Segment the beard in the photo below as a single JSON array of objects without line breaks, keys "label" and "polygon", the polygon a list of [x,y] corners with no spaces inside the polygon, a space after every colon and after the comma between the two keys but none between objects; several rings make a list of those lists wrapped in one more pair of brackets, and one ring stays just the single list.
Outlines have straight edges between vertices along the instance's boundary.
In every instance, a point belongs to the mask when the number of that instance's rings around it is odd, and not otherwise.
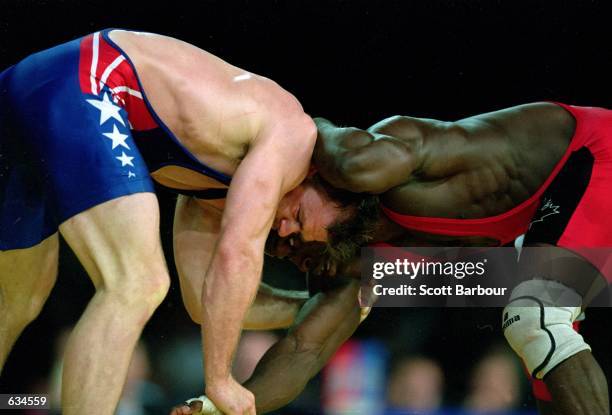
[{"label": "beard", "polygon": [[328,228],[328,233],[329,237],[326,249],[326,253],[330,259],[338,263],[344,263],[349,262],[359,256],[361,247],[366,246],[372,240],[380,219],[379,199],[375,196],[365,196],[354,206],[350,207],[352,212],[350,217],[334,224]]}]

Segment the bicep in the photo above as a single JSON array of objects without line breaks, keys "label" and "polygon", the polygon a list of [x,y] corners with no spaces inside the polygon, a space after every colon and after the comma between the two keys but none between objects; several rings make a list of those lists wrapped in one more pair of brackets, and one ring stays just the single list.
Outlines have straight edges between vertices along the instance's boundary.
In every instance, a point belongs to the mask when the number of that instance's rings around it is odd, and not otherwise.
[{"label": "bicep", "polygon": [[261,252],[272,223],[279,201],[282,196],[300,183],[307,173],[314,144],[314,130],[310,129],[307,121],[308,117],[304,113],[291,116],[297,120],[289,120],[282,126],[273,127],[252,143],[248,152],[236,171],[229,189],[221,225],[221,236],[237,241],[248,241]]},{"label": "bicep", "polygon": [[[282,178],[283,168],[276,162],[266,163],[266,158],[265,150],[255,148],[249,152],[238,168],[232,180],[228,193],[221,223],[221,236],[220,243],[228,243],[238,250],[246,244],[263,253],[263,244],[271,226],[276,208],[282,192]],[[250,254],[247,252],[240,252],[243,254]]]},{"label": "bicep", "polygon": [[413,149],[401,140],[393,137],[376,135],[368,145],[347,152],[344,164],[344,174],[351,178],[355,191],[379,194],[407,181],[415,168]]},{"label": "bicep", "polygon": [[318,119],[319,134],[314,161],[324,178],[333,185],[349,191],[360,193],[381,193],[406,181],[415,167],[414,149],[410,141],[402,140],[391,135],[381,134],[373,130],[363,130],[356,128],[338,128],[326,120]]}]

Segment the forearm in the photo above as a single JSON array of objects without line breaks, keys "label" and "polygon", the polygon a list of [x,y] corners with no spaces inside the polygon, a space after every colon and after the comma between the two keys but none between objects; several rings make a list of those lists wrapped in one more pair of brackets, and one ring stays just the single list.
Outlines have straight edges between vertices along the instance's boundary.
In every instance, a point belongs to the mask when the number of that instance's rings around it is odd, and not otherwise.
[{"label": "forearm", "polygon": [[263,259],[238,249],[231,253],[223,252],[223,248],[218,248],[217,252],[205,277],[202,293],[202,330],[205,364],[206,384],[210,385],[230,377],[231,362],[240,336],[242,325],[248,309],[254,298],[259,284]]},{"label": "forearm", "polygon": [[273,411],[288,404],[301,393],[309,380],[316,375],[324,363],[319,358],[315,350],[299,350],[296,339],[290,336],[281,340],[271,348],[267,352],[259,363],[250,379],[245,382],[244,386],[254,394],[258,414]]},{"label": "forearm", "polygon": [[333,354],[354,332],[360,321],[360,309],[357,303],[358,282],[352,282],[349,286],[341,288],[330,294],[319,294],[308,301],[301,310],[296,325],[287,336],[269,349],[257,366],[252,377],[243,385],[255,395],[258,412],[272,411],[287,404],[300,394],[309,380],[315,376]]}]

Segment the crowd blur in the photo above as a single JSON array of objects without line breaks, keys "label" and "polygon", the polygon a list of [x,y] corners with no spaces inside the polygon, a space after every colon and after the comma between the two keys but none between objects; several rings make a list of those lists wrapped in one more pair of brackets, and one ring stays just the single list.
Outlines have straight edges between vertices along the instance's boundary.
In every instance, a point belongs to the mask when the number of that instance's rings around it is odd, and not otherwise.
[{"label": "crowd blur", "polygon": [[[344,414],[393,415],[407,414],[422,415],[461,415],[476,414],[491,415],[536,414],[525,409],[522,396],[525,381],[518,363],[505,347],[499,346],[482,355],[463,377],[464,384],[458,386],[466,391],[463,399],[454,402],[450,400],[450,388],[457,387],[448,381],[448,374],[455,373],[453,367],[445,368],[437,358],[421,354],[403,354],[392,356],[388,347],[379,339],[354,339],[346,342],[333,357],[320,375],[294,403],[275,413],[280,414],[319,414],[340,415]],[[170,405],[198,393],[201,387],[201,378],[198,370],[201,366],[200,343],[198,336],[177,338],[161,353],[152,357],[144,340],[140,342],[134,353],[118,409],[116,415],[153,415],[166,413]],[[248,379],[260,359],[279,337],[273,332],[245,332],[240,342],[232,372],[240,382]],[[49,393],[52,414],[60,414],[61,373],[63,349],[69,330],[65,329],[56,339],[53,363],[47,377],[34,384],[30,392]]]},{"label": "crowd blur", "polygon": [[[319,376],[296,401],[275,414],[318,414],[341,415],[345,414],[392,415],[461,415],[476,414],[489,415],[536,414],[524,405],[525,379],[516,360],[504,346],[497,346],[479,358],[467,373],[462,374],[463,384],[458,386],[466,391],[463,399],[452,402],[449,389],[459,385],[448,382],[449,374],[457,375],[453,367],[445,368],[437,358],[421,354],[403,354],[392,356],[388,347],[379,339],[354,339],[346,342],[337,352]],[[177,338],[160,354],[152,356],[145,342],[141,341],[135,351],[129,369],[126,382],[116,415],[154,415],[167,413],[169,406],[199,392],[201,385],[199,370],[201,366],[200,341],[197,336]],[[233,368],[234,377],[241,381],[248,379],[260,359],[279,337],[276,333],[262,332],[244,332],[240,342]],[[39,379],[28,392],[49,394],[52,414],[60,414],[60,398],[63,349],[70,329],[66,328],[57,337],[54,348],[54,359],[47,377]]]}]

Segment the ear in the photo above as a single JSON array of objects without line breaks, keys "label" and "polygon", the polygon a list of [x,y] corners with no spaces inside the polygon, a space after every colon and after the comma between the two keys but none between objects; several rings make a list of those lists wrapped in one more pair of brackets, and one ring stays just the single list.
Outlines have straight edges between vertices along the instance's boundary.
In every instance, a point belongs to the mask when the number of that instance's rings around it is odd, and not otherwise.
[{"label": "ear", "polygon": [[310,178],[314,176],[317,172],[317,170],[314,164],[311,163],[307,176],[307,178]]}]

